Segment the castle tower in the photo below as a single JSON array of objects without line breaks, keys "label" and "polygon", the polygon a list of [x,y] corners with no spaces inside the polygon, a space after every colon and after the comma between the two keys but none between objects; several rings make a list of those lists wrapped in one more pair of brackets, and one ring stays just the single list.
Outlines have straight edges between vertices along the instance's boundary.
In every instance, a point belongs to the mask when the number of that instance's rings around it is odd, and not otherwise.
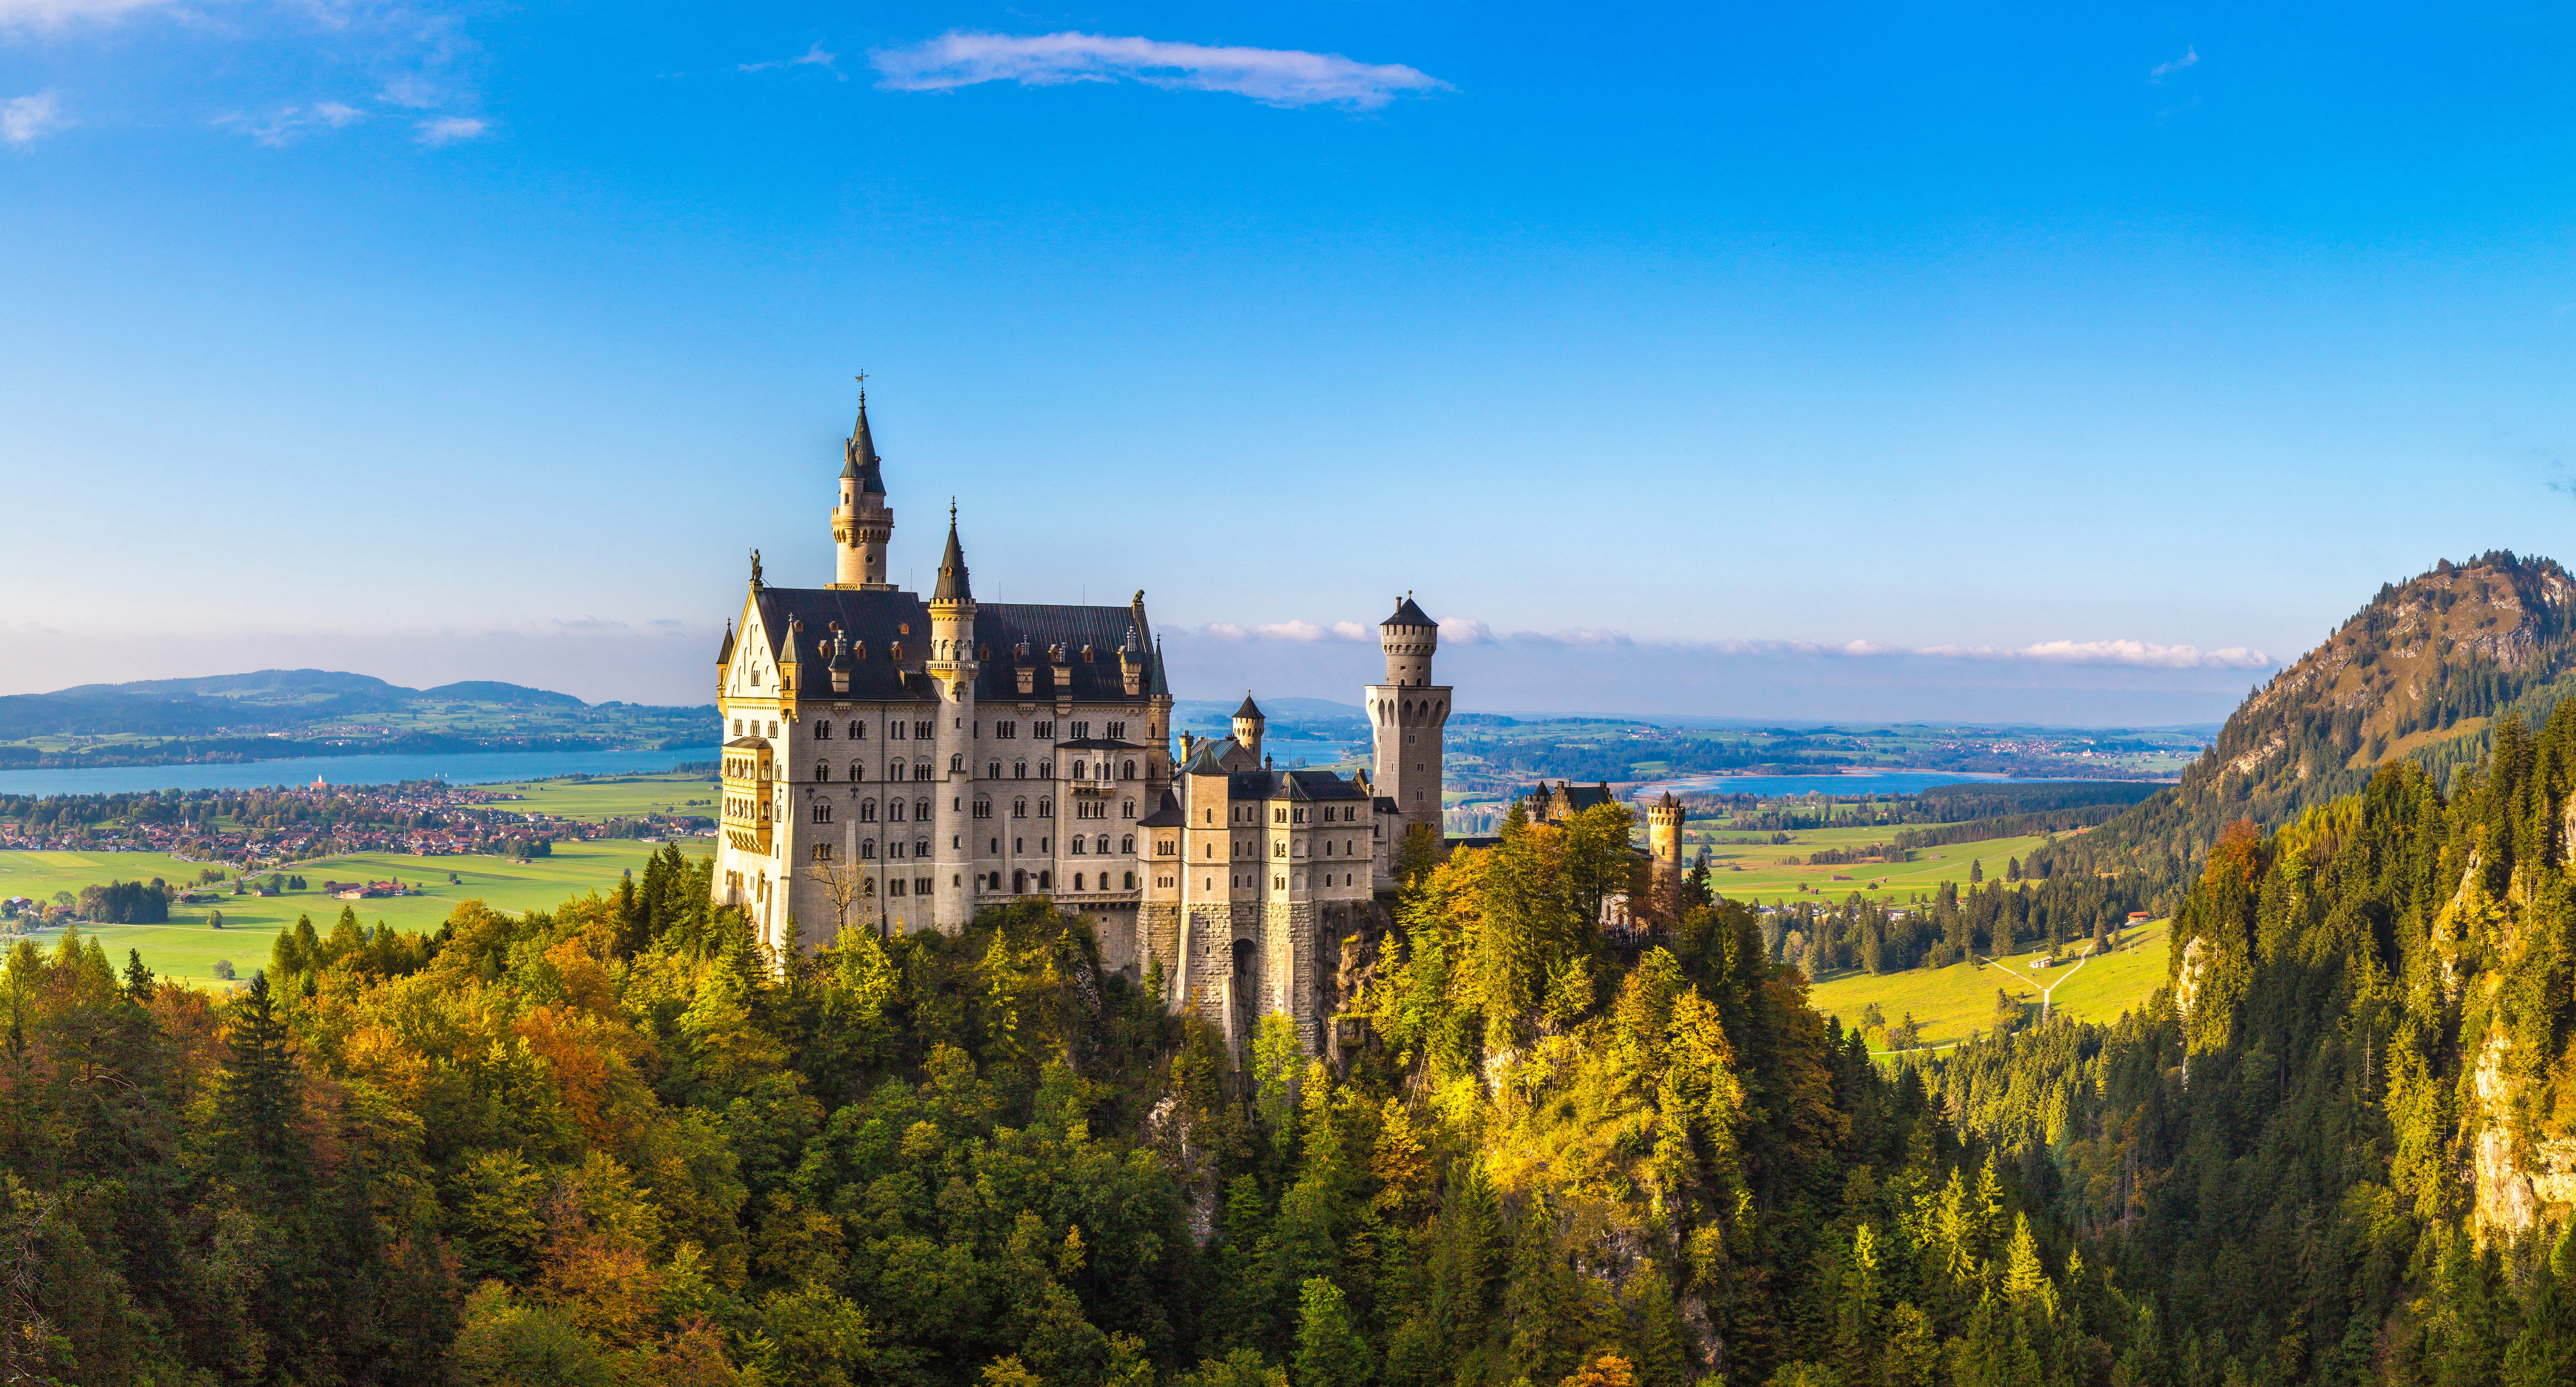
[{"label": "castle tower", "polygon": [[1386,663],[1386,683],[1364,689],[1364,706],[1370,713],[1374,746],[1372,781],[1376,793],[1392,799],[1400,816],[1399,836],[1416,824],[1427,824],[1436,837],[1443,834],[1443,730],[1451,709],[1451,688],[1430,683],[1439,627],[1408,595],[1381,625],[1381,644]]},{"label": "castle tower", "polygon": [[893,522],[880,471],[881,460],[874,451],[862,385],[858,417],[845,447],[845,467],[840,480],[839,502],[832,514],[836,554],[834,589],[889,590],[894,586],[886,580],[886,558]]},{"label": "castle tower", "polygon": [[975,608],[952,505],[951,524],[933,595],[929,603],[933,638],[925,667],[936,701],[935,743],[941,792],[934,801],[936,833],[933,850],[937,873],[932,921],[943,934],[958,935],[973,917],[973,893],[966,876],[979,870],[968,836],[974,831],[967,807],[974,749],[976,656]]},{"label": "castle tower", "polygon": [[1682,828],[1685,815],[1683,806],[1669,790],[1658,801],[1647,809],[1649,852],[1657,886],[1678,882],[1682,869]]},{"label": "castle tower", "polygon": [[1247,691],[1247,696],[1232,716],[1231,729],[1234,739],[1256,758],[1262,755],[1262,743],[1266,727],[1265,718]]}]

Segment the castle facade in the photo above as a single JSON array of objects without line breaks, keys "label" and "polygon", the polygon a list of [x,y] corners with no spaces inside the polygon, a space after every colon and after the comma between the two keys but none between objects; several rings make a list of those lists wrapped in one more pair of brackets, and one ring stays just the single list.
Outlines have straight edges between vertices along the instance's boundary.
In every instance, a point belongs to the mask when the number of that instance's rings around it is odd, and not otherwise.
[{"label": "castle facade", "polygon": [[714,881],[717,902],[741,907],[770,947],[817,947],[843,929],[963,931],[978,910],[1038,896],[1090,919],[1107,963],[1138,978],[1159,977],[1170,1008],[1195,1008],[1224,1026],[1239,1056],[1262,1014],[1286,1013],[1312,1047],[1338,1004],[1333,973],[1340,946],[1391,887],[1394,851],[1415,824],[1441,831],[1443,735],[1452,689],[1431,683],[1438,625],[1407,597],[1381,627],[1386,680],[1362,690],[1375,741],[1371,768],[1353,775],[1274,768],[1262,748],[1266,720],[1248,695],[1226,737],[1173,744],[1173,699],[1141,591],[1125,606],[977,603],[953,511],[935,586],[927,601],[886,581],[893,520],[863,398],[831,513],[835,581],[810,589],[766,584],[755,552],[749,589],[719,653],[717,706],[722,726],[722,828]]}]

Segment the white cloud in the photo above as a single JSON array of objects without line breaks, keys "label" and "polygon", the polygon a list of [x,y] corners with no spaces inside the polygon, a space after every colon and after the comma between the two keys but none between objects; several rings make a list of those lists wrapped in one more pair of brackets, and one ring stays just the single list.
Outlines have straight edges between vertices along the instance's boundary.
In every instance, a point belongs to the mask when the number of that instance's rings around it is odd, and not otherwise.
[{"label": "white cloud", "polygon": [[283,106],[263,117],[255,118],[236,114],[218,118],[215,123],[220,126],[242,130],[260,143],[276,147],[287,145],[314,127],[339,129],[367,117],[367,112],[339,102],[326,101],[307,106]]},{"label": "white cloud", "polygon": [[54,28],[78,21],[105,21],[143,10],[169,7],[175,0],[0,0],[0,28]]},{"label": "white cloud", "polygon": [[798,66],[818,66],[830,72],[835,80],[846,81],[848,77],[837,68],[836,63],[839,55],[826,51],[818,39],[804,55],[786,60],[739,64],[736,70],[746,73],[790,68]]},{"label": "white cloud", "polygon": [[434,147],[438,147],[483,136],[488,130],[487,122],[477,118],[449,116],[420,121],[415,128],[421,143]]},{"label": "white cloud", "polygon": [[2199,60],[2196,53],[2196,47],[2187,47],[2186,53],[2178,58],[2158,65],[2151,70],[2151,79],[2157,79],[2196,65]]},{"label": "white cloud", "polygon": [[1410,66],[1363,63],[1337,55],[1293,50],[1214,46],[1067,32],[1036,37],[954,31],[919,44],[879,51],[871,57],[886,89],[909,91],[943,91],[990,81],[1016,81],[1026,86],[1130,79],[1161,88],[1231,92],[1276,106],[1337,105],[1373,110],[1400,95],[1444,90],[1447,85]]},{"label": "white cloud", "polygon": [[2118,665],[2163,668],[2209,668],[2252,669],[2268,667],[2272,662],[2265,653],[2240,646],[2205,652],[2192,645],[2168,645],[2124,639],[2086,641],[2054,640],[2017,648],[1937,646],[1908,651],[1889,649],[1873,653],[1915,654],[1943,658],[1986,660],[2029,660],[2062,664]]},{"label": "white cloud", "polygon": [[48,92],[12,98],[0,104],[0,141],[19,148],[31,146],[37,139],[69,123],[61,114],[55,94]]},{"label": "white cloud", "polygon": [[1474,644],[1490,642],[1494,639],[1491,627],[1481,620],[1463,616],[1439,617],[1440,636],[1446,644]]},{"label": "white cloud", "polygon": [[1356,642],[1374,640],[1373,636],[1369,629],[1356,622],[1344,620],[1333,623],[1331,629],[1336,637],[1343,640]]}]

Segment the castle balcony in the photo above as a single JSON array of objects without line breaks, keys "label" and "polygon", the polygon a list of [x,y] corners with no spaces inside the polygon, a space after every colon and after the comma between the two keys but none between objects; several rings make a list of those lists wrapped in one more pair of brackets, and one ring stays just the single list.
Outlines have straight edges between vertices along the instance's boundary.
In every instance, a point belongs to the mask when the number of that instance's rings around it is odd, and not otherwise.
[{"label": "castle balcony", "polygon": [[767,855],[773,851],[773,809],[776,767],[772,745],[764,738],[742,737],[726,744],[722,751],[722,828],[726,841],[737,850]]}]

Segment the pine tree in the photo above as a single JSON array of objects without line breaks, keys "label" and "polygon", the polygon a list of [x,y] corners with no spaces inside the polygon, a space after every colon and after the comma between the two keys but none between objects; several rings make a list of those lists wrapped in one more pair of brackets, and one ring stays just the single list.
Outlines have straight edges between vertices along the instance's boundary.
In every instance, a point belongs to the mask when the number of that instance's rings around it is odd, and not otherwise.
[{"label": "pine tree", "polygon": [[309,1154],[297,1126],[301,1113],[301,1080],[289,1052],[287,1026],[279,1013],[265,972],[257,972],[229,1010],[225,1040],[227,1055],[217,1090],[217,1120],[224,1145],[238,1158],[232,1169],[246,1178],[244,1192],[263,1204],[292,1202],[303,1194],[300,1177]]},{"label": "pine tree", "polygon": [[2571,1221],[2562,1233],[2551,1256],[2537,1259],[2522,1330],[2505,1354],[2502,1377],[2505,1387],[2561,1387],[2576,1382],[2576,1283],[2576,1221]]},{"label": "pine tree", "polygon": [[125,994],[129,1000],[139,1005],[150,1001],[154,988],[155,982],[152,972],[140,961],[139,950],[129,949],[129,962],[124,974]]},{"label": "pine tree", "polygon": [[1298,1387],[1367,1387],[1374,1377],[1373,1354],[1369,1344],[1354,1331],[1344,1297],[1332,1281],[1319,1277],[1306,1280],[1300,1290],[1300,1308],[1295,1357],[1295,1376]]}]

